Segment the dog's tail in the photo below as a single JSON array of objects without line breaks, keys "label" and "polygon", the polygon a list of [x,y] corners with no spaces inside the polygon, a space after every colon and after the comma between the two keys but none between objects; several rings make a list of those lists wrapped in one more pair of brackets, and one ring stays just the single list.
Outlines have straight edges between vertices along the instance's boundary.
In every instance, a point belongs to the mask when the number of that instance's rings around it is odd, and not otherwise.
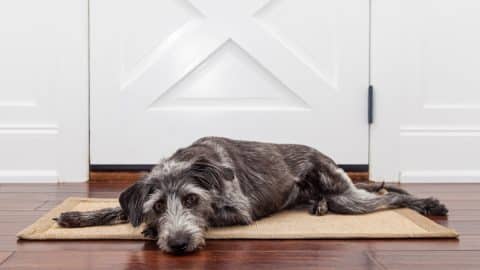
[{"label": "dog's tail", "polygon": [[110,225],[124,223],[128,223],[128,219],[121,208],[122,207],[117,207],[113,208],[106,208],[98,210],[92,211],[86,211],[82,212],[78,211],[66,212],[61,213],[59,217],[53,219],[62,227],[84,227],[91,226]]}]

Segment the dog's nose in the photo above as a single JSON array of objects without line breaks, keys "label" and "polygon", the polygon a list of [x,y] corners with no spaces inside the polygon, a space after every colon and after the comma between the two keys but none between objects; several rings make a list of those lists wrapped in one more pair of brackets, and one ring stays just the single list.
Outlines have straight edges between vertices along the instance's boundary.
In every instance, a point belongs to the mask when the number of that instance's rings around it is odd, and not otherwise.
[{"label": "dog's nose", "polygon": [[168,240],[168,245],[173,252],[178,253],[182,253],[186,251],[188,247],[189,241],[189,237],[185,235],[181,234],[178,234]]}]

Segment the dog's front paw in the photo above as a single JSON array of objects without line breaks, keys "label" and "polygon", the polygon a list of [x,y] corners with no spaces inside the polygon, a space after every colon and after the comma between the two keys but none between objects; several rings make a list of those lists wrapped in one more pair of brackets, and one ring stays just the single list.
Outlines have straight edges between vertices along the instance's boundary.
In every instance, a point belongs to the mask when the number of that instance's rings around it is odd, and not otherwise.
[{"label": "dog's front paw", "polygon": [[157,239],[158,237],[158,232],[156,228],[152,227],[148,227],[142,231],[142,235],[146,238],[153,239]]},{"label": "dog's front paw", "polygon": [[312,204],[309,210],[310,214],[319,216],[327,214],[328,210],[328,208],[327,201],[324,199],[322,199]]},{"label": "dog's front paw", "polygon": [[81,227],[81,213],[76,211],[72,211],[74,212],[65,212],[61,213],[59,217],[55,218],[52,220],[56,221],[59,226],[64,227],[70,228],[71,227]]}]

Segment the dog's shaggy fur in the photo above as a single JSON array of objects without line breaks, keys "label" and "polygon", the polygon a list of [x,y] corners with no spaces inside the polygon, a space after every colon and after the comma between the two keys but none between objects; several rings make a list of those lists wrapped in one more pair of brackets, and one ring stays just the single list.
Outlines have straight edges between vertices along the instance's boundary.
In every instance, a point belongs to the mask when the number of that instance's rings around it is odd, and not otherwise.
[{"label": "dog's shaggy fur", "polygon": [[66,227],[75,227],[113,224],[130,222],[134,226],[139,226],[143,221],[148,226],[143,232],[145,236],[157,239],[158,246],[164,251],[176,253],[190,252],[205,246],[204,234],[208,227],[247,224],[282,210],[303,205],[308,205],[310,214],[323,215],[329,211],[342,214],[362,214],[384,209],[407,207],[426,215],[446,215],[447,211],[446,207],[434,198],[419,199],[399,188],[375,184],[361,183],[354,185],[346,173],[336,165],[334,161],[311,147],[291,144],[275,144],[235,140],[217,137],[206,137],[198,140],[188,147],[180,149],[170,157],[161,161],[149,174],[122,192],[119,199],[121,207],[88,212],[64,212],[56,219],[59,225]]}]

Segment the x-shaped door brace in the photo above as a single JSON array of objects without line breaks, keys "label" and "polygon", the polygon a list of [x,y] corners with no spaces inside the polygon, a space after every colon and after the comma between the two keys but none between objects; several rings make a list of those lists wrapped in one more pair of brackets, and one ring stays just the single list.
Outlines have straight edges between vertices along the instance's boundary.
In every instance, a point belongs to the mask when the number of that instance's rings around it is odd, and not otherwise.
[{"label": "x-shaped door brace", "polygon": [[[277,35],[274,31],[270,31],[267,25],[260,20],[263,12],[271,7],[274,0],[215,1],[215,4],[205,1],[186,1],[195,10],[196,16],[171,35],[138,63],[126,77],[122,84],[122,89],[136,89],[137,83],[142,84],[140,77],[151,76],[147,81],[151,82],[150,78],[159,84],[150,91],[154,91],[151,96],[158,96],[158,89],[167,90],[185,77],[226,43],[230,41],[235,43],[249,54],[261,65],[286,86],[290,89],[303,90],[303,94],[309,96],[308,91],[313,91],[308,85],[314,85],[318,88],[336,89],[337,75],[327,79],[302,52],[294,46]],[[141,89],[147,91],[149,86]],[[146,98],[150,93],[144,93]]]}]

